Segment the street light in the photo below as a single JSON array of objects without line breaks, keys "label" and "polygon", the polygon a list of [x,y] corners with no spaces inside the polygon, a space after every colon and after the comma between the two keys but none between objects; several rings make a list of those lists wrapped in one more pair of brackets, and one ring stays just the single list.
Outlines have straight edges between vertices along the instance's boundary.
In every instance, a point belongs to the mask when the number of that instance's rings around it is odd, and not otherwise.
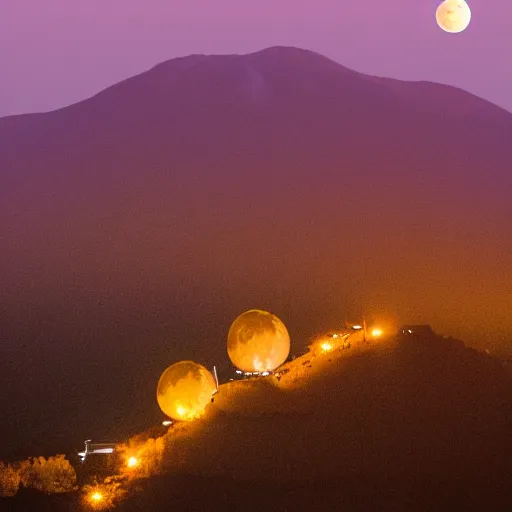
[{"label": "street light", "polygon": [[322,342],[321,348],[323,352],[328,352],[332,350],[333,348],[332,344],[328,342],[324,342],[323,344]]},{"label": "street light", "polygon": [[104,502],[104,497],[102,493],[97,490],[96,491],[92,491],[88,496],[88,500],[92,509],[93,508],[95,510],[99,510],[103,509],[104,505],[103,500]]}]

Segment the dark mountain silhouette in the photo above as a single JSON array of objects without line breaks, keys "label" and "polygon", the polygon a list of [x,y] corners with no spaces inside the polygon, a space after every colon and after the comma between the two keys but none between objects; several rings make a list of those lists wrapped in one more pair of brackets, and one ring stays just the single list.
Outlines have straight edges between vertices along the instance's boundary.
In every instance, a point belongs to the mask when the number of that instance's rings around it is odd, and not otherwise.
[{"label": "dark mountain silhouette", "polygon": [[0,322],[2,341],[0,364],[3,422],[0,453],[25,454],[39,447],[55,452],[73,441],[80,447],[83,436],[109,440],[161,420],[153,394],[161,370],[181,357],[226,367],[225,339],[230,322],[245,309],[260,307],[273,310],[288,326],[297,350],[315,330],[341,324],[347,317],[396,315],[403,323],[430,321],[437,329],[485,346],[503,348],[511,336],[511,207],[512,114],[465,92],[433,83],[409,83],[359,74],[310,51],[279,47],[244,56],[192,56],[168,61],[78,104],[50,113],[0,118]]},{"label": "dark mountain silhouette", "polygon": [[[402,336],[371,346],[354,345],[351,349],[308,358],[312,366],[302,373],[302,361],[291,362],[289,375],[300,373],[303,378],[294,386],[276,384],[275,377],[232,382],[222,386],[203,418],[190,424],[173,426],[166,437],[163,473],[129,486],[130,493],[118,510],[168,510],[169,504],[187,510],[292,510],[336,510],[342,507],[352,510],[508,510],[512,502],[509,480],[512,469],[512,401],[510,377],[499,361],[467,347],[461,342],[427,333],[422,335]],[[69,496],[52,503],[53,510],[67,510],[72,501]],[[33,505],[44,511],[45,499],[33,495]],[[23,495],[8,503],[21,504]]]},{"label": "dark mountain silhouette", "polygon": [[[444,339],[432,333],[418,336],[399,336],[383,345],[326,360],[313,362],[313,375],[305,375],[301,385],[282,392],[260,380],[249,382],[233,401],[222,389],[204,421],[186,431],[169,435],[166,460],[167,475],[149,481],[145,491],[134,496],[121,506],[121,510],[165,510],[165,495],[185,506],[200,509],[214,503],[218,508],[288,510],[336,510],[343,506],[351,510],[506,510],[512,503],[509,478],[512,473],[512,408],[511,381],[500,362],[467,347],[457,340]],[[317,364],[322,372],[314,371]]]},{"label": "dark mountain silhouette", "polygon": [[512,417],[511,381],[501,362],[467,347],[459,341],[441,338],[433,333],[419,336],[401,336],[373,347],[355,346],[339,355],[307,356],[305,361],[297,360],[291,372],[301,376],[276,386],[263,379],[230,383],[220,387],[218,395],[203,420],[170,435],[168,465],[170,470],[210,476],[230,476],[236,478],[265,478],[319,481],[329,475],[381,474],[386,475],[424,474],[447,478],[504,475],[506,468],[512,470],[510,457]]}]

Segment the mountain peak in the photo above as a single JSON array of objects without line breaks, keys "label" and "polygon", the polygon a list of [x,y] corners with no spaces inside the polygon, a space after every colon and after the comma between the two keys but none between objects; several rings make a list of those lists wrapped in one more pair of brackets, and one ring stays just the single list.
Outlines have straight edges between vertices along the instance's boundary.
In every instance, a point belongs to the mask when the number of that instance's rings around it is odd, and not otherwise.
[{"label": "mountain peak", "polygon": [[275,46],[269,47],[253,52],[244,55],[251,56],[256,56],[256,55],[268,57],[269,56],[276,56],[286,58],[303,57],[310,58],[314,58],[322,60],[331,60],[326,57],[312,50],[302,48],[298,47],[277,45]]},{"label": "mountain peak", "polygon": [[293,71],[298,71],[304,74],[310,74],[322,70],[340,71],[361,76],[365,76],[342,65],[322,55],[311,50],[288,46],[273,46],[249,53],[243,54],[193,54],[183,57],[174,58],[158,64],[149,70],[150,73],[182,73],[193,70],[197,71],[201,70],[220,74],[225,73],[227,67],[232,69],[245,70],[250,68],[254,71],[264,73],[276,67]]}]

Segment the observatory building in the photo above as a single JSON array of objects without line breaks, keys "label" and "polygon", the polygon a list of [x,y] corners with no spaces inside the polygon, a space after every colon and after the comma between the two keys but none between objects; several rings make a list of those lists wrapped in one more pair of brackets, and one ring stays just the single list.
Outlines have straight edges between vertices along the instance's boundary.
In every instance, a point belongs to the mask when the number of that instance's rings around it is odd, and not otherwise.
[{"label": "observatory building", "polygon": [[422,325],[404,325],[399,328],[399,334],[405,336],[415,336],[413,337],[430,336],[435,334],[430,325],[428,324],[424,324]]}]

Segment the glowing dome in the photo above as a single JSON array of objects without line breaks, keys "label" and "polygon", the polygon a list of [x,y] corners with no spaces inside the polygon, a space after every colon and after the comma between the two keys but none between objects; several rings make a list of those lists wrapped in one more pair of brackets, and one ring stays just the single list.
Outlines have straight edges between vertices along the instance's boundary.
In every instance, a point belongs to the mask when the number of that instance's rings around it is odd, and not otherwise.
[{"label": "glowing dome", "polygon": [[172,365],[165,370],[160,377],[157,387],[157,401],[162,411],[168,416],[177,420],[192,420],[201,416],[216,389],[216,384],[213,376],[206,368],[192,361],[183,361]]},{"label": "glowing dome", "polygon": [[276,316],[268,312],[260,310],[250,310],[237,317],[231,326],[228,335],[227,346],[228,354],[233,364],[241,370],[248,372],[260,372],[271,371],[283,364],[289,355],[290,347],[290,340],[288,332],[283,322]]}]

